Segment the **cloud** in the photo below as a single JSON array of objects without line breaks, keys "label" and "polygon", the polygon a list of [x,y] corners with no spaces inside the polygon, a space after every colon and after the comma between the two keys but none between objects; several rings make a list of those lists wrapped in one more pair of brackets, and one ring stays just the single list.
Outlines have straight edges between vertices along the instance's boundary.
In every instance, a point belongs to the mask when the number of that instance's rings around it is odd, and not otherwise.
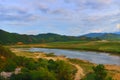
[{"label": "cloud", "polygon": [[0,21],[27,21],[34,20],[38,18],[38,15],[36,18],[36,15],[29,13],[26,9],[18,7],[7,7],[1,6],[0,9]]},{"label": "cloud", "polygon": [[110,4],[114,1],[112,0],[96,0],[99,2],[105,4]]},{"label": "cloud", "polygon": [[89,32],[95,33],[99,33],[105,31],[102,29],[94,29]]},{"label": "cloud", "polygon": [[1,18],[0,16],[0,21],[29,21],[34,19],[30,17],[32,17],[32,15],[30,14],[25,15],[17,14],[13,14],[7,13],[9,14],[0,14]]},{"label": "cloud", "polygon": [[104,4],[108,4],[112,3],[113,0],[63,0],[67,3],[73,3],[84,4],[89,2],[92,3],[97,3]]},{"label": "cloud", "polygon": [[39,3],[37,7],[38,9],[39,10],[44,13],[47,13],[50,9],[47,4],[43,3]]},{"label": "cloud", "polygon": [[58,9],[50,11],[50,14],[59,15],[64,15],[68,16],[69,15],[69,11],[65,9],[61,9],[63,8],[59,9]]},{"label": "cloud", "polygon": [[116,0],[64,0],[64,2],[65,2],[69,4],[69,3],[73,3],[77,5],[79,8],[80,9],[84,9],[82,10],[87,9],[100,10],[104,9],[108,8],[107,9],[114,5],[114,6],[118,6],[119,8],[120,2],[120,1]]},{"label": "cloud", "polygon": [[117,24],[116,28],[120,30],[120,24]]},{"label": "cloud", "polygon": [[24,26],[28,26],[32,25],[28,22],[21,22],[19,23],[18,21],[14,21],[12,22],[7,22],[6,24],[11,26],[15,26],[19,27]]}]

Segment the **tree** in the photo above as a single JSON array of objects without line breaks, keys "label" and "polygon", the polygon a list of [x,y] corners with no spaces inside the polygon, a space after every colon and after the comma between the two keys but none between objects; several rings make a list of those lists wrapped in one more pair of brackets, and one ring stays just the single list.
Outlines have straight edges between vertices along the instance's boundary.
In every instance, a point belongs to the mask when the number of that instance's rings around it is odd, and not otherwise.
[{"label": "tree", "polygon": [[105,69],[104,65],[100,64],[98,66],[94,67],[93,68],[95,75],[95,80],[106,80],[107,72]]},{"label": "tree", "polygon": [[4,80],[6,79],[2,76],[0,76],[0,80]]},{"label": "tree", "polygon": [[10,78],[9,80],[31,80],[31,77],[29,73],[24,72],[24,73],[17,74],[13,74]]},{"label": "tree", "polygon": [[55,75],[51,72],[50,72],[46,69],[45,68],[41,68],[41,69],[36,71],[32,71],[30,72],[31,80],[56,80]]},{"label": "tree", "polygon": [[73,76],[72,72],[73,74],[73,69],[72,69],[70,64],[69,64],[64,61],[58,60],[57,63],[58,66],[56,68],[57,72],[57,76],[58,80],[73,80],[72,77],[73,79],[72,74]]},{"label": "tree", "polygon": [[49,63],[48,66],[49,71],[53,71],[56,72],[57,70],[56,69],[58,66],[59,65],[55,62],[57,61],[53,61],[51,58],[48,62]]},{"label": "tree", "polygon": [[8,60],[4,66],[4,69],[2,70],[9,72],[14,71],[17,66],[15,62],[11,60]]}]

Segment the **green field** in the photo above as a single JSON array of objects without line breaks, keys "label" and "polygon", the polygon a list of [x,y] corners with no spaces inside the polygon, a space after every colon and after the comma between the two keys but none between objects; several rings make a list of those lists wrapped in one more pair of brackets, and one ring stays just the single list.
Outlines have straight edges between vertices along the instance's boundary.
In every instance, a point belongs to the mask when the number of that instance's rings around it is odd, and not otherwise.
[{"label": "green field", "polygon": [[21,48],[26,47],[35,47],[50,48],[54,48],[65,49],[80,50],[90,51],[105,52],[115,54],[120,55],[120,42],[118,41],[114,42],[116,41],[73,41],[69,42],[56,42],[41,44],[36,44],[22,45],[16,45],[12,47],[23,47]]}]

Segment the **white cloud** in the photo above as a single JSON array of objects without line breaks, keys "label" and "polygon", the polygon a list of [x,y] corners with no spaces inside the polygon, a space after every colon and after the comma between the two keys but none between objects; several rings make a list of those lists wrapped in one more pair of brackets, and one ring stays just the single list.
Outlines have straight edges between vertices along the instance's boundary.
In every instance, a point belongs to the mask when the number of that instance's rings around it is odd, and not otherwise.
[{"label": "white cloud", "polygon": [[105,31],[102,29],[93,29],[95,30],[91,30],[91,32],[95,33],[99,33]]},{"label": "white cloud", "polygon": [[95,0],[104,4],[111,4],[113,0]]},{"label": "white cloud", "polygon": [[119,29],[120,29],[120,24],[117,24],[116,28]]}]

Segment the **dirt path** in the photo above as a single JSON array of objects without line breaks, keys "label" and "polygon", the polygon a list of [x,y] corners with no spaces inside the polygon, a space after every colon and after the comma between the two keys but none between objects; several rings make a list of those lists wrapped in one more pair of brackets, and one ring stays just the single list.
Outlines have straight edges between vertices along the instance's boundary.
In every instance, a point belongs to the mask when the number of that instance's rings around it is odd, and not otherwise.
[{"label": "dirt path", "polygon": [[81,78],[82,76],[83,78],[84,74],[83,70],[80,66],[76,64],[70,63],[71,64],[77,68],[77,72],[76,72],[74,80],[80,80]]}]

